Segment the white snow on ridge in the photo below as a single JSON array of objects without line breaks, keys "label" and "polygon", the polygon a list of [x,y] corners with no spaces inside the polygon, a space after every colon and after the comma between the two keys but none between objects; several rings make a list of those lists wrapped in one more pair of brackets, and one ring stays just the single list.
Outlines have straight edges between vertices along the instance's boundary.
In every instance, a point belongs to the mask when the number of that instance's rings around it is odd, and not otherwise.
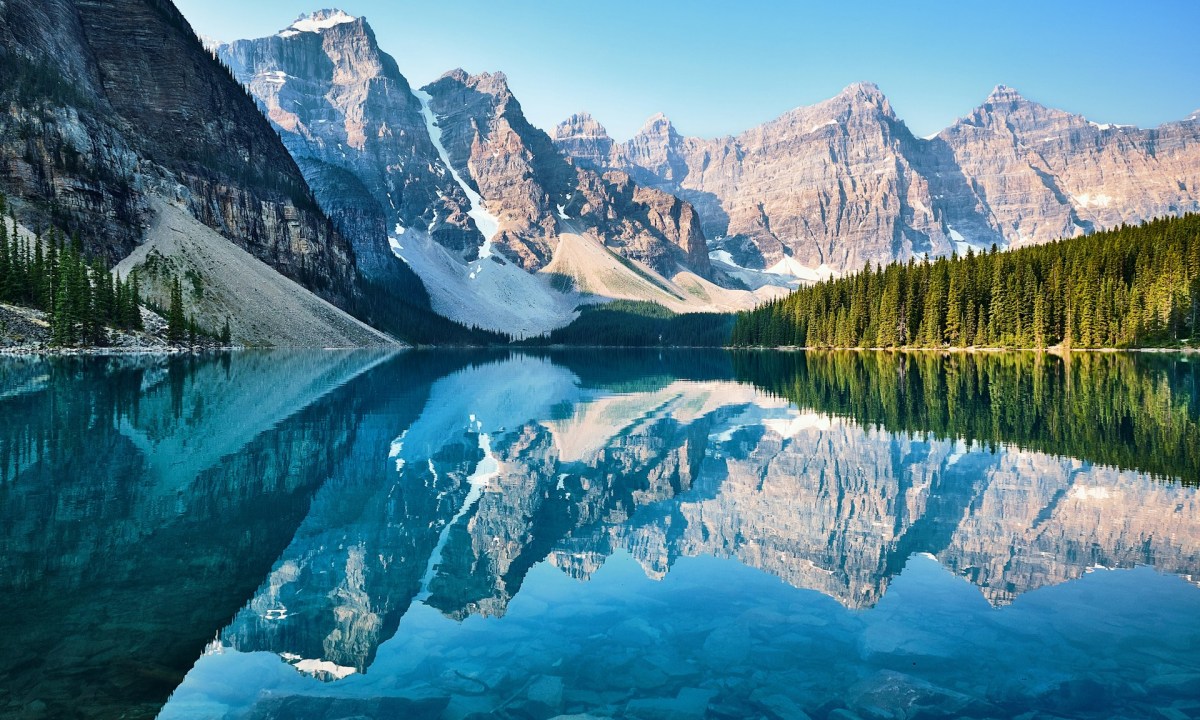
[{"label": "white snow on ridge", "polygon": [[747,268],[739,265],[727,250],[716,250],[709,253],[710,260],[720,269],[754,289],[772,286],[783,288],[791,288],[799,283],[799,279],[792,276],[772,274],[762,270]]},{"label": "white snow on ridge", "polygon": [[285,30],[279,33],[279,37],[291,37],[303,32],[318,33],[323,30],[342,24],[354,22],[358,19],[338,9],[329,13],[321,12],[303,15]]},{"label": "white snow on ridge", "polygon": [[815,125],[808,130],[806,134],[811,134],[816,132],[826,127],[831,126],[837,125],[838,121],[834,119]]},{"label": "white snow on ridge", "polygon": [[816,282],[829,279],[838,274],[825,263],[814,269],[803,265],[788,255],[764,272],[771,274],[796,277],[803,281]]},{"label": "white snow on ridge", "polygon": [[951,226],[947,225],[947,231],[953,243],[955,252],[960,255],[965,255],[967,251],[973,247],[966,239],[963,235]]},{"label": "white snow on ridge", "polygon": [[492,254],[492,241],[499,229],[499,220],[488,212],[482,197],[465,182],[451,163],[448,153],[442,141],[442,131],[438,125],[430,105],[431,96],[422,90],[413,90],[414,94],[421,103],[421,110],[430,137],[444,166],[448,169],[452,177],[463,191],[470,203],[468,214],[475,222],[477,227],[484,237],[484,242],[479,251],[479,259],[488,259]]},{"label": "white snow on ridge", "polygon": [[405,261],[421,279],[429,293],[433,310],[456,321],[492,330],[510,332],[520,337],[543,334],[568,323],[575,317],[578,295],[560,293],[552,287],[547,277],[529,273],[513,263],[483,260],[467,265],[418,228],[408,228],[402,238],[394,234],[389,240],[393,254]]},{"label": "white snow on ridge", "polygon": [[1086,208],[1095,207],[1109,207],[1113,199],[1112,196],[1102,193],[1083,193],[1076,196],[1072,196],[1081,206]]}]

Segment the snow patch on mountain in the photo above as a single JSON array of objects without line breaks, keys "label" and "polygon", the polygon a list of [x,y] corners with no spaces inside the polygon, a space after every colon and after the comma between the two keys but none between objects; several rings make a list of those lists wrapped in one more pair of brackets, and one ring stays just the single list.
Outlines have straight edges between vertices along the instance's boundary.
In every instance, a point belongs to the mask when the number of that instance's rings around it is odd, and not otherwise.
[{"label": "snow patch on mountain", "polygon": [[281,37],[291,37],[303,33],[318,33],[338,25],[355,22],[358,18],[338,9],[331,10],[321,10],[311,14],[303,14],[289,27],[277,34]]},{"label": "snow patch on mountain", "polygon": [[769,286],[773,286],[783,289],[795,288],[800,283],[799,279],[792,276],[779,275],[766,272],[760,269],[746,268],[738,264],[726,249],[710,251],[710,262],[715,268],[740,281],[753,290],[757,290]]},{"label": "snow patch on mountain", "polygon": [[1102,193],[1082,193],[1073,197],[1082,207],[1089,208],[1105,208],[1109,207],[1113,200],[1112,196]]},{"label": "snow patch on mountain", "polygon": [[497,255],[466,265],[461,260],[420,230],[409,228],[402,237],[392,235],[390,242],[393,253],[407,263],[422,280],[430,296],[433,310],[458,322],[524,337],[543,334],[570,323],[575,316],[580,299],[576,294],[566,294],[553,289],[548,276],[531,274]]},{"label": "snow patch on mountain", "polygon": [[816,268],[810,268],[800,263],[792,257],[786,256],[774,265],[767,269],[765,273],[796,277],[802,281],[813,283],[829,279],[839,274],[833,268],[823,263]]},{"label": "snow patch on mountain", "polygon": [[442,141],[442,132],[430,105],[431,96],[423,90],[413,90],[414,94],[421,103],[421,110],[431,140],[442,162],[467,197],[470,203],[468,213],[485,239],[479,251],[479,257],[484,260],[492,255],[492,240],[499,230],[499,219],[487,211],[482,197],[464,181],[450,161],[449,155]]}]

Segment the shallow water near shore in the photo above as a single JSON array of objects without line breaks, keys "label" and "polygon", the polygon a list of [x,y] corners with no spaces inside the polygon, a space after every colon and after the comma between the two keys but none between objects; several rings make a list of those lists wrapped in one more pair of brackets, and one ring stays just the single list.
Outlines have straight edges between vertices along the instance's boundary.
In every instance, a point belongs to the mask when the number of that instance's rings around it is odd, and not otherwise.
[{"label": "shallow water near shore", "polygon": [[1189,717],[1200,713],[1200,490],[1200,368],[1190,355],[1127,355],[643,352],[248,352],[200,357],[0,358],[0,598],[6,603],[0,708],[11,717],[370,718],[636,718]]}]

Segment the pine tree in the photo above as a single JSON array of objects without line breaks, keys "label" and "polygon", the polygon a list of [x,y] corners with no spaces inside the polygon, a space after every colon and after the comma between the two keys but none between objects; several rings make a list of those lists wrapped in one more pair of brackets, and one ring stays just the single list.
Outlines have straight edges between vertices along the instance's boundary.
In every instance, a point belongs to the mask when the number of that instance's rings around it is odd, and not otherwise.
[{"label": "pine tree", "polygon": [[184,312],[182,296],[182,288],[178,278],[173,278],[171,284],[168,317],[167,341],[174,344],[179,343],[185,338],[187,330],[187,322]]}]

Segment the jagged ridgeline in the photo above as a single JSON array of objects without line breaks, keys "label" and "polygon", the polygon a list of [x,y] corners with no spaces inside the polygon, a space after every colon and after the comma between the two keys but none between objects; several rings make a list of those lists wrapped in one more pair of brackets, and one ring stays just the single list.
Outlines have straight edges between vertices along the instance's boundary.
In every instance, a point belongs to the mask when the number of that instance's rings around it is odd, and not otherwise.
[{"label": "jagged ridgeline", "polygon": [[1200,214],[1177,217],[1006,252],[990,252],[921,262],[895,263],[802,288],[785,298],[738,315],[731,341],[733,346],[868,347],[1126,347],[1171,346],[1200,339]]},{"label": "jagged ridgeline", "polygon": [[803,407],[895,433],[925,434],[993,448],[1004,444],[1134,471],[1200,485],[1200,362],[1186,356],[1155,354],[1072,353],[1064,357],[1044,353],[918,354],[843,351],[795,353],[737,352],[732,360],[738,377]]}]

